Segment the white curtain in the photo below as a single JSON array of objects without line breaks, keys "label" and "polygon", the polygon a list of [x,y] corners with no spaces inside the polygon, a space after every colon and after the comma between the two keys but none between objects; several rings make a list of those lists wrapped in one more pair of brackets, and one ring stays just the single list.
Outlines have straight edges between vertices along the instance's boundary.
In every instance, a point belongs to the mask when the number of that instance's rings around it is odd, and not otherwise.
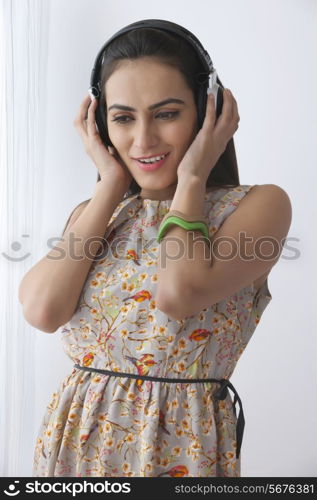
[{"label": "white curtain", "polygon": [[38,254],[36,236],[40,229],[41,197],[43,176],[44,129],[47,51],[49,2],[41,0],[1,0],[0,21],[0,164],[1,172],[0,193],[1,283],[0,292],[1,296],[0,381],[0,476],[30,476],[32,457],[29,456],[32,449],[35,431],[39,424],[33,420],[35,374],[34,367],[34,347],[35,341],[34,330],[23,318],[21,305],[18,300],[18,288],[23,275],[42,255]]}]

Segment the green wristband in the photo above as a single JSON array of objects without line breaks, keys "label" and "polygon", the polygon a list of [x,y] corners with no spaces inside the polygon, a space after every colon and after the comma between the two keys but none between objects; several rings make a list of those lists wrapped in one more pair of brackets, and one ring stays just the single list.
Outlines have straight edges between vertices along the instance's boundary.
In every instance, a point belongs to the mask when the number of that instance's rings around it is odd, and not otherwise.
[{"label": "green wristband", "polygon": [[166,219],[160,227],[157,239],[158,243],[160,243],[170,225],[176,224],[186,230],[193,230],[197,229],[201,231],[205,237],[209,242],[209,231],[206,223],[197,221],[198,222],[188,222],[177,216],[172,215]]}]

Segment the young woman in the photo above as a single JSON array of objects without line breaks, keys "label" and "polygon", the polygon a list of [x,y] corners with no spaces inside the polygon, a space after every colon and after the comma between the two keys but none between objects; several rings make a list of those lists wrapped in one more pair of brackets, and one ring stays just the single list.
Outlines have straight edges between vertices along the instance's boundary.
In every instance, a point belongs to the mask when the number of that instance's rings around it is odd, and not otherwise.
[{"label": "young woman", "polygon": [[[20,298],[26,320],[42,331],[52,333],[61,328],[63,346],[76,366],[51,398],[42,422],[35,448],[33,476],[61,476],[240,477],[240,450],[244,423],[241,400],[229,380],[271,297],[267,281],[270,270],[277,261],[291,222],[291,205],[287,193],[277,185],[240,185],[232,137],[238,127],[239,117],[236,99],[229,90],[225,89],[222,113],[216,121],[215,102],[209,95],[203,127],[197,127],[197,85],[193,77],[199,70],[196,54],[185,40],[157,29],[141,28],[114,40],[104,56],[101,99],[105,107],[108,131],[113,147],[108,149],[100,138],[95,120],[97,100],[85,96],[74,123],[99,174],[94,195],[74,209],[66,224],[62,241],[26,274],[20,286]],[[158,235],[164,221],[171,210],[189,220],[207,223],[209,243],[198,228],[191,231],[177,224],[169,225],[159,244]],[[238,419],[235,405],[238,400],[240,406]],[[234,403],[228,388],[234,391]]]}]

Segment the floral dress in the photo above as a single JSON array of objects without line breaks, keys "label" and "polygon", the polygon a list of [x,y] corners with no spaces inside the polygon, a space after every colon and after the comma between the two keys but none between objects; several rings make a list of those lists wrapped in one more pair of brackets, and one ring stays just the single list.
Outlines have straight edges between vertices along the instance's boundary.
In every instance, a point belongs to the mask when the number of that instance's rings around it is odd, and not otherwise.
[{"label": "floral dress", "polygon": [[[75,313],[69,322],[61,327],[61,337],[65,351],[75,365],[138,375],[175,378],[230,378],[259,321],[264,310],[272,298],[266,281],[257,292],[253,283],[220,301],[183,320],[173,320],[157,308],[154,300],[157,283],[157,266],[159,251],[157,236],[160,223],[173,201],[144,199],[136,194],[122,200],[115,209],[105,233],[107,244],[93,262],[81,293]],[[213,396],[220,385],[216,382],[190,383],[173,383],[116,376],[74,368],[52,395],[42,420],[34,450],[33,476],[166,477],[240,477],[240,457],[236,457],[236,434],[237,416],[230,392],[221,401]],[[234,188],[221,188],[205,193],[204,214],[209,222],[209,235],[213,235],[253,186],[241,185]]]}]

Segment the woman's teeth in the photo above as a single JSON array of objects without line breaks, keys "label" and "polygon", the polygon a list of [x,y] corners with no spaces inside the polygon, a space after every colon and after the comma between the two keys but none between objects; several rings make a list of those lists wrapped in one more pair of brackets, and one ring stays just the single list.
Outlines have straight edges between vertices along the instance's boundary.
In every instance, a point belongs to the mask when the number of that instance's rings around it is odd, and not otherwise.
[{"label": "woman's teeth", "polygon": [[154,163],[161,160],[162,159],[166,156],[168,155],[166,153],[165,155],[157,156],[158,157],[153,157],[149,159],[137,160],[140,161],[142,163]]}]

